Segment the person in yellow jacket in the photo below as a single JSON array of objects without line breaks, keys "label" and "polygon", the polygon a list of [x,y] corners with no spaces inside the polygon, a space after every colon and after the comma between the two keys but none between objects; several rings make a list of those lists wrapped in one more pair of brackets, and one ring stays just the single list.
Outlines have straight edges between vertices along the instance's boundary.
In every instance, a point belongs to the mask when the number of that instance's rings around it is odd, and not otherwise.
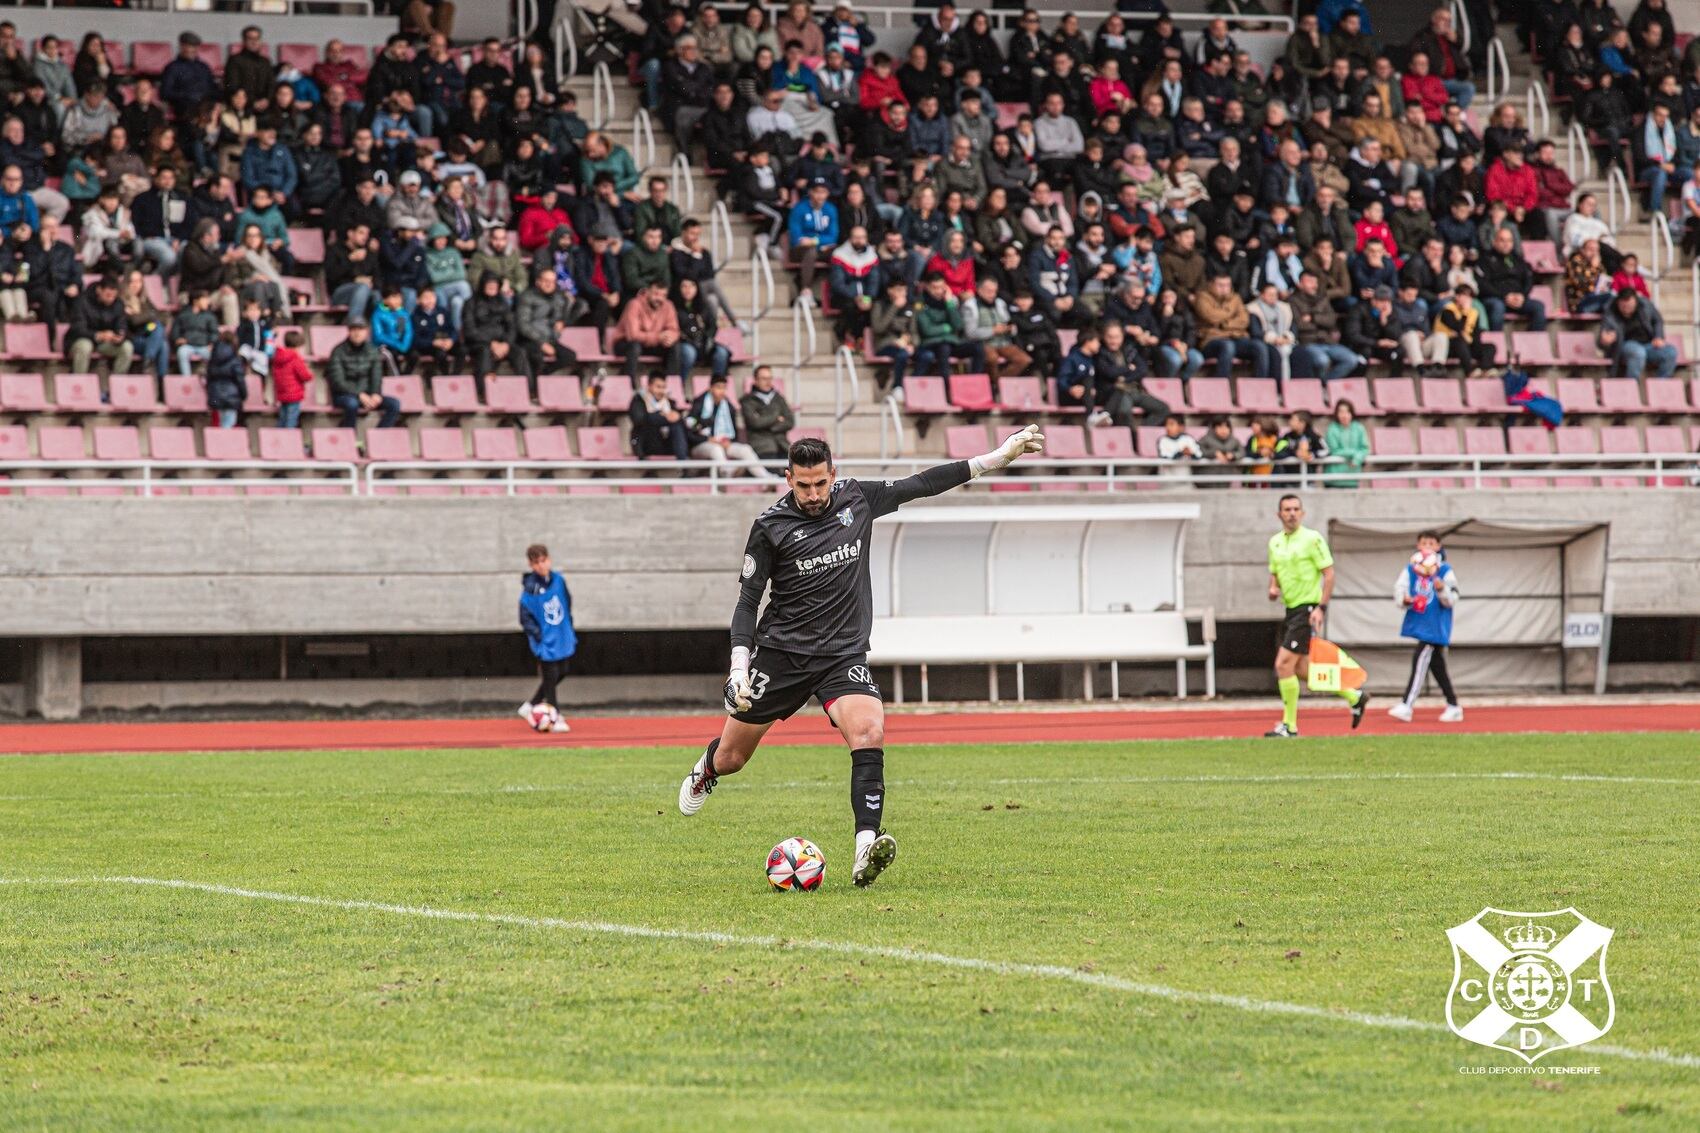
[{"label": "person in yellow jacket", "polygon": [[1448,338],[1449,358],[1462,366],[1469,378],[1480,376],[1483,370],[1495,364],[1495,346],[1481,340],[1482,314],[1474,299],[1474,289],[1470,284],[1461,282],[1455,286],[1453,296],[1436,314],[1434,332]]}]

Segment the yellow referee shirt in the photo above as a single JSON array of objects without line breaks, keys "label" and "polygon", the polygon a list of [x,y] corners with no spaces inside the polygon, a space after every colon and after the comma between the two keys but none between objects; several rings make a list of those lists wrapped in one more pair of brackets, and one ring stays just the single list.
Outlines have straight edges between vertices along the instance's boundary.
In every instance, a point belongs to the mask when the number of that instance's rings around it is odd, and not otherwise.
[{"label": "yellow referee shirt", "polygon": [[1314,529],[1301,526],[1290,535],[1283,530],[1270,538],[1268,546],[1268,567],[1278,582],[1285,605],[1290,609],[1298,606],[1319,604],[1322,599],[1322,571],[1333,565],[1331,553],[1324,537]]}]

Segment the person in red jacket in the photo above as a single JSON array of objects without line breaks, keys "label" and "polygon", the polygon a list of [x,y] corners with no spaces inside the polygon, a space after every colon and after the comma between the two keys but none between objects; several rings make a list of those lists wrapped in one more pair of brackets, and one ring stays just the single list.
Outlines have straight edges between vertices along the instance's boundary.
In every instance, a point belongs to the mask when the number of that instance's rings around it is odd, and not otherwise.
[{"label": "person in red jacket", "polygon": [[283,344],[276,348],[271,363],[271,370],[275,396],[278,406],[278,428],[299,428],[301,405],[305,398],[306,386],[314,377],[300,351],[306,339],[301,330],[290,330],[285,334]]},{"label": "person in red jacket", "polygon": [[1543,215],[1547,238],[1555,241],[1559,239],[1564,223],[1570,212],[1570,197],[1577,187],[1565,170],[1556,164],[1556,146],[1551,140],[1544,140],[1538,145],[1536,155],[1528,164],[1533,171],[1537,182],[1537,207]]},{"label": "person in red jacket", "polygon": [[559,206],[557,191],[551,187],[544,190],[535,204],[521,214],[519,226],[519,247],[526,252],[533,252],[549,243],[556,228],[563,225],[571,229],[571,218],[565,209]]},{"label": "person in red jacket", "polygon": [[1539,182],[1535,171],[1526,164],[1523,147],[1513,145],[1505,149],[1486,174],[1484,189],[1487,201],[1504,201],[1512,219],[1528,238],[1544,238],[1546,231],[1544,216],[1538,211],[1539,197]]},{"label": "person in red jacket", "polygon": [[976,279],[976,262],[968,250],[964,233],[953,229],[948,232],[942,250],[934,254],[925,266],[924,274],[938,273],[943,276],[950,293],[960,299],[964,299],[974,292]]},{"label": "person in red jacket", "polygon": [[864,71],[859,80],[859,107],[869,114],[879,113],[893,101],[908,106],[908,101],[894,72],[890,56],[880,51],[873,56],[870,67]]},{"label": "person in red jacket", "polygon": [[1407,70],[1401,81],[1402,92],[1407,105],[1414,103],[1421,104],[1426,121],[1433,125],[1442,121],[1445,107],[1449,99],[1445,86],[1441,79],[1430,72],[1429,57],[1419,50],[1410,56]]}]

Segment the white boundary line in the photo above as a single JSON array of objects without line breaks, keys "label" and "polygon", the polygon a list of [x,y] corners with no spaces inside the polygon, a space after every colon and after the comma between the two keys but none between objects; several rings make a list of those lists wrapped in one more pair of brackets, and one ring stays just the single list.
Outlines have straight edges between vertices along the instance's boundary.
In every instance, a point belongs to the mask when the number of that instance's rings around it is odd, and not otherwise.
[{"label": "white boundary line", "polygon": [[[748,947],[794,949],[928,965],[980,973],[1062,981],[1169,1001],[1223,1007],[1248,1012],[1344,1022],[1366,1027],[1447,1034],[1447,1026],[1394,1015],[1359,1012],[1169,987],[1064,966],[989,960],[900,947],[656,927],[393,904],[354,899],[336,899],[251,889],[195,881],[125,876],[93,876],[76,878],[0,878],[0,886],[120,885],[183,890],[240,898],[345,911],[371,912],[444,921],[501,925],[643,939]],[[1608,1044],[1589,1045],[1587,1051],[1631,1060],[1700,1069],[1700,1056],[1656,1049],[1649,1052]]]},{"label": "white boundary line", "polygon": [[[1493,772],[1385,772],[1304,773],[1233,776],[1022,777],[963,780],[913,779],[888,781],[888,787],[923,787],[1127,785],[1193,784],[1202,785],[1416,781],[1534,781],[1633,785],[1700,786],[1700,777],[1672,778],[1510,771]],[[584,784],[513,784],[494,786],[295,790],[261,791],[222,791],[211,785],[201,791],[124,792],[90,795],[36,794],[0,794],[0,802],[87,801],[104,798],[143,799],[158,798],[266,799],[316,797],[339,798],[400,795],[419,796],[467,796],[565,792],[585,790]],[[842,783],[835,779],[796,780],[772,782],[742,776],[721,786],[739,791],[822,788],[837,789]],[[646,784],[615,784],[594,788],[601,794],[666,794],[673,788]]]}]

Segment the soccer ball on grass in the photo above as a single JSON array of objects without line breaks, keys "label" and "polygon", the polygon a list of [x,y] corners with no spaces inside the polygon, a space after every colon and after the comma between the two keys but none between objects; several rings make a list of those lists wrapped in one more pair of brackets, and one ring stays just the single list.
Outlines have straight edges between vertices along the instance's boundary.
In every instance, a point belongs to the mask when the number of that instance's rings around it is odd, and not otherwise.
[{"label": "soccer ball on grass", "polygon": [[815,844],[805,838],[791,837],[774,846],[767,857],[766,866],[767,879],[774,889],[784,891],[811,891],[819,887],[824,876],[825,863],[823,854]]}]

